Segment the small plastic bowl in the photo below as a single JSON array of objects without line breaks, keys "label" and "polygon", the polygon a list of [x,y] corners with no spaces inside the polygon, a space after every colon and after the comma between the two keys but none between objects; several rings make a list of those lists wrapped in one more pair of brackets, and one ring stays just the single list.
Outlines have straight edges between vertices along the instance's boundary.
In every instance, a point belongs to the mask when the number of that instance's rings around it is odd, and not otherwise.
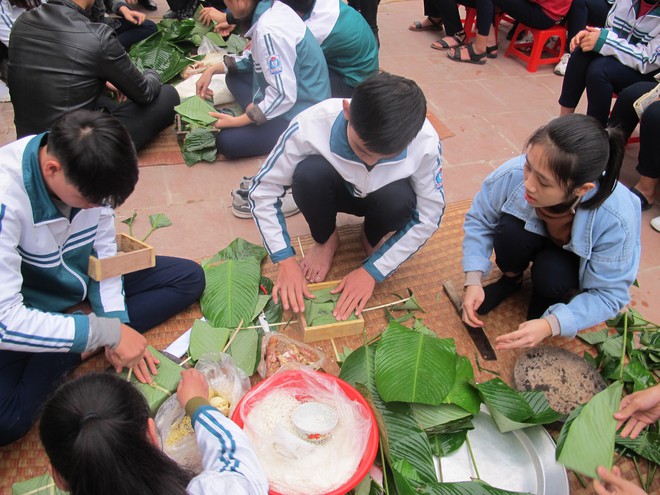
[{"label": "small plastic bowl", "polygon": [[302,439],[315,443],[321,442],[330,437],[338,422],[338,413],[332,406],[319,402],[306,402],[295,408],[292,414],[291,419],[297,433]]}]

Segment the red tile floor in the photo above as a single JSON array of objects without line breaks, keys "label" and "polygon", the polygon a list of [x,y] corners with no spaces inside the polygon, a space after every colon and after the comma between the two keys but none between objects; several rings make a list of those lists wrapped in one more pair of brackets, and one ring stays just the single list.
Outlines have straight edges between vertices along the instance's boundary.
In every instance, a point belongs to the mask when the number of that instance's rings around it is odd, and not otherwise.
[{"label": "red tile floor", "polygon": [[[433,32],[411,32],[407,28],[411,21],[423,18],[422,0],[381,0],[379,12],[381,49],[380,62],[381,68],[416,80],[427,96],[429,108],[455,135],[443,141],[446,198],[449,203],[472,198],[486,175],[505,160],[520,153],[526,137],[539,126],[558,114],[558,98],[563,78],[554,74],[550,65],[541,66],[537,73],[528,73],[520,60],[504,58],[506,24],[502,24],[500,57],[484,65],[460,64],[450,61],[445,53],[429,48],[438,34]],[[261,241],[252,220],[236,219],[231,212],[231,192],[243,175],[253,175],[262,163],[263,157],[227,162],[201,163],[190,168],[183,164],[140,168],[140,180],[134,193],[116,213],[118,222],[137,210],[139,214],[135,227],[137,234],[148,231],[148,214],[164,211],[173,221],[173,226],[156,232],[149,240],[159,253],[198,259],[216,253],[238,235],[256,243]],[[632,288],[633,305],[651,320],[660,322],[660,305],[651,303],[654,297],[660,297],[660,234],[650,227],[650,219],[660,214],[660,201],[643,215],[642,241],[643,253],[638,279],[640,288]],[[14,138],[10,103],[1,103],[0,108],[0,138],[5,143]],[[638,145],[630,145],[621,178],[628,186],[636,181],[635,163]],[[292,237],[309,233],[301,214],[287,219]],[[156,21],[167,9],[165,0],[158,0],[159,10],[148,15]],[[340,222],[356,222],[354,218],[344,216]],[[126,226],[118,223],[118,230],[126,230]],[[585,109],[583,101],[578,111]]]}]

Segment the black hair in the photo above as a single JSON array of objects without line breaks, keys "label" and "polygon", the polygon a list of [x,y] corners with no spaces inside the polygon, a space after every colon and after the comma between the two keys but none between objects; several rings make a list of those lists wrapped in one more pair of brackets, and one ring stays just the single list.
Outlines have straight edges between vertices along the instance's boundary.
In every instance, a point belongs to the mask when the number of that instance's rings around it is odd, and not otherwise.
[{"label": "black hair", "polygon": [[304,15],[308,14],[312,9],[314,5],[315,0],[279,0],[283,3],[289,6],[293,10],[297,13],[301,13]]},{"label": "black hair", "polygon": [[66,179],[75,186],[87,201],[97,205],[106,204],[113,207],[121,205],[133,191],[138,178],[137,156],[133,142],[125,127],[115,117],[98,111],[76,110],[61,117],[54,125],[48,137],[48,152],[61,163]]},{"label": "black hair", "polygon": [[570,197],[574,190],[588,182],[598,183],[598,190],[590,199],[579,204],[580,208],[593,209],[602,204],[612,193],[617,183],[622,164],[624,152],[624,134],[618,129],[605,129],[595,118],[580,114],[570,114],[555,119],[540,128],[530,137],[525,145],[525,150],[534,145],[544,146],[548,166],[560,186]]},{"label": "black hair", "polygon": [[425,96],[419,87],[414,81],[398,76],[382,72],[362,82],[355,88],[350,105],[349,124],[371,152],[387,155],[399,153],[413,140],[423,126],[426,116],[427,108]]},{"label": "black hair", "polygon": [[188,484],[193,475],[182,468],[147,439],[147,423],[150,413],[147,403],[141,393],[131,383],[110,374],[89,374],[62,385],[44,405],[39,429],[40,437],[53,468],[67,484],[72,495],[184,495]]}]

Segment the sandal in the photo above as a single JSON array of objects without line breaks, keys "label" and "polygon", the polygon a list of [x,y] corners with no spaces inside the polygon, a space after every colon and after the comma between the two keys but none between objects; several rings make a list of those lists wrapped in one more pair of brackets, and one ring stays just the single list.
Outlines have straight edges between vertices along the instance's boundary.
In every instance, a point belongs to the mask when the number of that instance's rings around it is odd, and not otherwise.
[{"label": "sandal", "polygon": [[492,46],[488,46],[486,49],[487,58],[492,59],[494,59],[498,57],[498,45],[496,44]]},{"label": "sandal", "polygon": [[648,200],[641,191],[639,191],[636,187],[632,187],[630,190],[633,194],[639,198],[641,203],[641,211],[646,211],[650,209],[653,205],[653,203],[650,203]]},{"label": "sandal", "polygon": [[412,31],[429,31],[427,30],[436,31],[441,31],[443,28],[442,20],[437,21],[427,15],[426,20],[428,20],[430,24],[425,26],[422,21],[414,21],[412,25],[410,25],[408,29]]},{"label": "sandal", "polygon": [[[489,53],[485,52],[478,54],[474,51],[474,47],[472,43],[469,44],[459,47],[454,48],[453,54],[448,52],[448,56],[451,60],[459,62],[470,63],[482,65],[486,63],[486,59]],[[470,58],[465,60],[461,58],[463,48],[467,49],[466,50]]]},{"label": "sandal", "polygon": [[[465,43],[466,35],[464,31],[460,31],[452,35],[448,35],[443,38],[437,40],[431,44],[431,48],[438,50],[443,50],[451,48],[455,48],[461,46]],[[447,40],[451,40],[456,44],[451,44]]]}]

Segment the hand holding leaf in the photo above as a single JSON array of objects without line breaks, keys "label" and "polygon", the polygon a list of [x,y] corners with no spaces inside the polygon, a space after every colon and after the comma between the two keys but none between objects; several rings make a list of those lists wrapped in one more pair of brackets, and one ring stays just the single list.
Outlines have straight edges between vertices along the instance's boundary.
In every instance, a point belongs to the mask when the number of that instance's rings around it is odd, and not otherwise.
[{"label": "hand holding leaf", "polygon": [[594,479],[593,486],[597,495],[646,495],[646,492],[634,484],[622,478],[620,469],[616,466],[612,467],[612,471],[608,471],[605,467],[600,466],[597,471],[603,482],[597,479]]},{"label": "hand holding leaf", "polygon": [[621,401],[619,411],[614,414],[614,418],[618,420],[617,431],[625,422],[625,426],[619,436],[625,438],[629,436],[634,440],[646,426],[654,424],[660,417],[660,384],[647,389],[639,391],[624,397]]}]

